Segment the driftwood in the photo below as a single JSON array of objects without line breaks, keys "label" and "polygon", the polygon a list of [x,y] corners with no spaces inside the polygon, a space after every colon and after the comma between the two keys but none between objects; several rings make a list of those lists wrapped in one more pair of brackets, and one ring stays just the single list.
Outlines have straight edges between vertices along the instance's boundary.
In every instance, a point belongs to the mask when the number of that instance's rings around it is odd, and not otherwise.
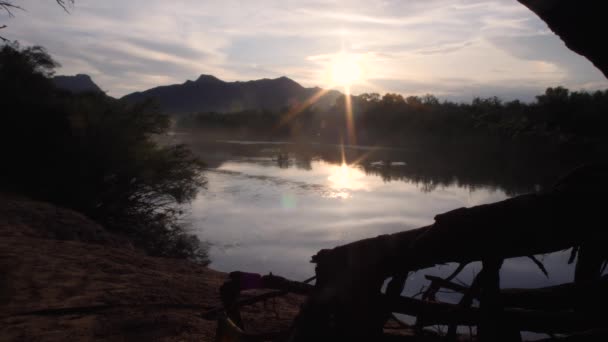
[{"label": "driftwood", "polygon": [[[569,310],[575,298],[576,285],[572,283],[535,289],[504,289],[500,294],[502,303],[507,307],[500,314],[500,320],[525,331],[555,334],[562,333],[573,333],[577,336],[589,336],[600,333],[593,329],[604,322],[601,317],[594,314],[586,315]],[[479,308],[470,308],[457,305],[404,297],[391,298],[386,295],[381,295],[379,300],[389,311],[414,316],[425,316],[422,326],[445,325],[475,326],[479,323],[482,312]],[[248,305],[290,292],[301,294],[311,294],[314,290],[314,286],[271,275],[265,276],[241,272],[231,274],[232,280],[226,284],[239,284],[243,291],[262,288],[278,290],[236,301],[239,306]],[[288,333],[287,331],[258,334],[247,334],[242,327],[222,315],[224,308],[215,308],[202,315],[208,319],[219,319],[221,325],[226,331],[231,324],[231,329],[239,332],[241,337],[254,340],[272,340],[276,337],[283,341]],[[425,277],[440,287],[467,294],[470,288],[432,276]],[[403,336],[392,336],[382,333],[383,339],[404,340]],[[600,282],[602,287],[608,285],[608,276],[603,276]],[[270,280],[257,282],[243,281],[243,278],[249,279],[254,278]],[[430,340],[437,340],[437,336],[432,336]],[[604,306],[607,298],[602,298]],[[477,300],[480,294],[475,294]]]}]

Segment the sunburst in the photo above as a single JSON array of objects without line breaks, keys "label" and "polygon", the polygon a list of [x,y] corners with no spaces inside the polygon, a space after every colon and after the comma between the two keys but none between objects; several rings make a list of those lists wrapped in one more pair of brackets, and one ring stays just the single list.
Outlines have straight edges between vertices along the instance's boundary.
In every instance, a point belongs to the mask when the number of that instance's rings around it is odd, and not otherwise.
[{"label": "sunburst", "polygon": [[331,81],[333,85],[348,88],[362,79],[362,68],[356,56],[345,52],[340,52],[332,59],[331,66]]}]

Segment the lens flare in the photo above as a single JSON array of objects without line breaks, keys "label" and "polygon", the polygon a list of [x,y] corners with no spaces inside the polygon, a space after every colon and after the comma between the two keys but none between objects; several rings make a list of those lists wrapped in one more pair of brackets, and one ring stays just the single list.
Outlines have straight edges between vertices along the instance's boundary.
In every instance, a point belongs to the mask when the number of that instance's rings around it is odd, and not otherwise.
[{"label": "lens flare", "polygon": [[281,197],[281,207],[285,210],[297,209],[297,201],[296,197],[292,194],[283,194]]},{"label": "lens flare", "polygon": [[351,98],[350,88],[345,86],[345,113],[346,119],[348,139],[349,144],[353,145],[357,145],[356,137],[353,110]]},{"label": "lens flare", "polygon": [[303,102],[291,108],[291,109],[280,121],[278,125],[279,127],[283,126],[291,121],[297,117],[301,113],[316,103],[323,96],[328,93],[329,89],[320,89],[314,94]]}]

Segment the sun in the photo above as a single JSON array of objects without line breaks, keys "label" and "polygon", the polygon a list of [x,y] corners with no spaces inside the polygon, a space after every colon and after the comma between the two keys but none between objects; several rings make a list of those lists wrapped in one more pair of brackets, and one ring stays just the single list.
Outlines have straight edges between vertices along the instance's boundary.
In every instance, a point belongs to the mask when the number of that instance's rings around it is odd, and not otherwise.
[{"label": "sun", "polygon": [[360,80],[362,76],[362,69],[355,56],[341,51],[332,61],[331,68],[331,83],[337,86],[349,87]]}]

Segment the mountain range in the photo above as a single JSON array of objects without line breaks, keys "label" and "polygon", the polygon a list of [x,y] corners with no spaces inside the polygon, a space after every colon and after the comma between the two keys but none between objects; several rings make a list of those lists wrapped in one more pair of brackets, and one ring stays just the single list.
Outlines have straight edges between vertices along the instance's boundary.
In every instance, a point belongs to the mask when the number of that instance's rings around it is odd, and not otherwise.
[{"label": "mountain range", "polygon": [[69,91],[73,93],[96,92],[103,92],[93,81],[89,75],[82,74],[78,74],[74,76],[56,76],[52,79],[56,87],[65,90]]},{"label": "mountain range", "polygon": [[[163,111],[169,114],[178,114],[202,112],[215,112],[224,113],[248,110],[262,110],[277,111],[306,101],[322,90],[321,88],[307,88],[286,77],[281,77],[274,79],[264,79],[242,82],[227,82],[210,75],[202,75],[194,81],[189,80],[181,84],[161,86],[123,96],[121,100],[132,102],[137,102],[149,99],[155,100]],[[54,81],[58,87],[77,93],[102,90],[86,75],[77,75],[75,76],[55,76]],[[326,108],[334,104],[337,98],[343,94],[334,90],[329,90],[312,105],[318,108]]]}]

